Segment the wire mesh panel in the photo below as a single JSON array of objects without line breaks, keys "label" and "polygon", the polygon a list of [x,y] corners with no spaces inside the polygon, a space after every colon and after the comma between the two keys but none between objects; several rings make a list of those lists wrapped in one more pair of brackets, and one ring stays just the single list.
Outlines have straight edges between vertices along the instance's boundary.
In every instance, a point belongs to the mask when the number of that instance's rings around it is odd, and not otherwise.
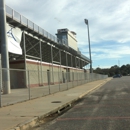
[{"label": "wire mesh panel", "polygon": [[63,72],[60,72],[59,76],[60,74],[60,91],[63,91],[68,89],[67,81],[66,76],[66,72],[62,71]]},{"label": "wire mesh panel", "polygon": [[82,79],[81,72],[79,72],[78,75],[78,85],[81,85],[82,83]]},{"label": "wire mesh panel", "polygon": [[78,84],[77,78],[78,80],[77,76],[77,72],[73,72],[73,87],[77,86]]},{"label": "wire mesh panel", "polygon": [[87,73],[84,73],[84,83],[87,83],[89,81],[89,77],[88,77]]},{"label": "wire mesh panel", "polygon": [[72,72],[68,72],[68,89],[69,89],[73,87],[73,76],[72,78],[73,73]]},{"label": "wire mesh panel", "polygon": [[[11,93],[9,94],[4,94],[1,90],[0,97],[1,97],[0,107],[2,106],[6,106],[12,104],[13,104],[31,99],[37,98],[40,97],[54,93],[61,91],[67,90],[73,87],[75,87],[84,83],[91,82],[91,81],[103,79],[109,77],[106,75],[102,75],[93,73],[75,72],[53,72],[49,70],[47,71],[41,71],[27,70],[27,71],[20,69],[21,70],[15,69],[11,69],[9,70],[10,74],[10,79]],[[5,70],[7,71],[7,69],[2,69],[0,71],[0,88],[2,91],[3,84],[3,80],[2,80]]]},{"label": "wire mesh panel", "polygon": [[67,90],[67,83],[64,83],[60,84],[60,91],[64,91]]},{"label": "wire mesh panel", "polygon": [[[30,99],[41,97],[49,94],[49,90],[48,85],[46,86],[44,86],[44,82],[42,77],[42,81],[40,81],[41,77],[41,72],[40,74],[39,71],[31,71],[30,69],[29,73],[29,77],[28,75],[29,79],[28,77],[29,81],[29,85],[30,89],[29,88],[30,92]],[[44,76],[44,72],[42,72],[43,75],[42,76]]]},{"label": "wire mesh panel", "polygon": [[[28,89],[26,85],[25,78],[26,73],[25,70],[15,70],[11,69],[9,70],[10,72],[10,81],[11,93],[9,94],[4,94],[4,90],[3,93],[1,96],[2,102],[2,106],[4,106],[17,103],[20,102],[25,101],[29,99],[28,93]],[[2,69],[2,73],[6,70],[7,72],[7,69]],[[4,78],[4,76],[1,77]]]},{"label": "wire mesh panel", "polygon": [[59,92],[60,88],[59,90],[59,83],[60,85],[59,80],[59,73],[57,72],[53,72],[53,76],[52,74],[53,78],[52,77],[53,81],[53,82],[50,88],[50,92],[53,93]]},{"label": "wire mesh panel", "polygon": [[89,74],[91,75],[91,83],[95,78],[93,73]]},{"label": "wire mesh panel", "polygon": [[71,72],[67,72],[67,86],[68,84],[67,88],[69,89],[73,87],[72,80],[72,73]]}]

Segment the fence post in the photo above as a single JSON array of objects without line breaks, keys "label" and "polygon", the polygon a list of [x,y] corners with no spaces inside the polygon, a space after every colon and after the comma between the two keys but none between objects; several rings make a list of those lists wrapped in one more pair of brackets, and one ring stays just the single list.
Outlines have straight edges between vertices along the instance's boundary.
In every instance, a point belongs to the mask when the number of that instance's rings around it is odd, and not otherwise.
[{"label": "fence post", "polygon": [[90,73],[88,73],[88,82],[90,82]]},{"label": "fence post", "polygon": [[29,97],[29,101],[31,99],[30,94],[30,81],[29,70],[28,71],[28,85]]},{"label": "fence post", "polygon": [[59,83],[59,92],[60,90],[60,77],[59,66],[58,69],[58,77],[59,81],[58,79]]},{"label": "fence post", "polygon": [[2,85],[2,68],[0,68],[0,107],[2,107],[2,99],[1,95]]},{"label": "fence post", "polygon": [[66,76],[67,86],[67,91],[69,89],[68,86],[68,72],[66,72]]},{"label": "fence post", "polygon": [[51,76],[49,71],[48,70],[49,76],[48,76],[49,80],[48,78],[49,82],[48,86],[49,84],[48,88],[49,86],[49,94],[51,94],[50,85],[51,80],[49,79],[51,79],[50,75]]},{"label": "fence post", "polygon": [[72,72],[72,87],[74,87],[74,72]]},{"label": "fence post", "polygon": [[78,87],[78,77],[77,74],[78,76],[77,72],[76,70],[76,82]]},{"label": "fence post", "polygon": [[82,84],[84,84],[83,72],[82,75]]},{"label": "fence post", "polygon": [[73,89],[73,77],[72,72],[70,72],[71,76],[72,87]]}]

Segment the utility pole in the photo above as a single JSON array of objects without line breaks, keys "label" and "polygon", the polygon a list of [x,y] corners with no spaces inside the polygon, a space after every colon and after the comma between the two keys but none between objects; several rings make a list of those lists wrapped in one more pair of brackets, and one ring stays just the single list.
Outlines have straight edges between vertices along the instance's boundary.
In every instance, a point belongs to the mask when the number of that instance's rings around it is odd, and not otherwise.
[{"label": "utility pole", "polygon": [[3,86],[3,93],[5,94],[9,94],[10,92],[10,80],[9,65],[8,50],[7,36],[6,25],[6,13],[5,6],[5,2],[4,0],[0,0],[0,41],[1,51],[0,49],[2,64],[2,68],[3,68],[2,72],[2,76],[3,80],[2,78]]}]

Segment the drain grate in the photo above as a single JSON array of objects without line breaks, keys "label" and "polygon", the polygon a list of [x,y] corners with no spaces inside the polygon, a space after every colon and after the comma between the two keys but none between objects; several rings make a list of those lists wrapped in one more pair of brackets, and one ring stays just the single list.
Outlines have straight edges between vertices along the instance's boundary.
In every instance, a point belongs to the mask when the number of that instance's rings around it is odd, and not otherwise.
[{"label": "drain grate", "polygon": [[50,103],[61,103],[61,101],[53,101]]}]

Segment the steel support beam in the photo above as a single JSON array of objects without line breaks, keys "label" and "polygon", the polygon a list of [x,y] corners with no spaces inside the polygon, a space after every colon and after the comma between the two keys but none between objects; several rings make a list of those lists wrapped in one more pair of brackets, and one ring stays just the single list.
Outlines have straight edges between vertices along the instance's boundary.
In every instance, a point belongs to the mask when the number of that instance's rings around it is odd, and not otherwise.
[{"label": "steel support beam", "polygon": [[77,79],[77,86],[78,84],[78,77],[77,64],[77,59],[75,55],[75,63],[76,67],[75,65],[77,77],[76,81]]},{"label": "steel support beam", "polygon": [[31,49],[36,48],[34,47],[40,43],[38,41],[37,43],[27,50],[26,52],[30,51]]},{"label": "steel support beam", "polygon": [[51,44],[51,57],[52,69],[52,73],[53,85],[54,83],[54,78],[53,65],[53,49]]},{"label": "steel support beam", "polygon": [[73,67],[72,57],[72,53],[71,56],[71,67]]},{"label": "steel support beam", "polygon": [[83,60],[81,58],[81,69],[83,69]]},{"label": "steel support beam", "polygon": [[60,81],[62,81],[60,79],[61,75],[60,77],[61,73],[61,50],[59,48],[59,65],[60,65],[58,69],[58,73],[59,83],[59,92],[60,90],[60,85],[61,87],[60,83],[61,85]]},{"label": "steel support beam", "polygon": [[40,45],[40,64],[41,72],[40,70],[41,74],[41,84],[43,84],[42,80],[43,82],[43,78],[42,65],[42,49],[41,44],[41,40],[39,41]]},{"label": "steel support beam", "polygon": [[68,70],[68,61],[67,52],[66,54],[66,62],[67,72]]},{"label": "steel support beam", "polygon": [[65,52],[66,54],[66,68],[67,72],[66,70],[67,78],[67,90],[68,88],[68,61],[67,52]]},{"label": "steel support beam", "polygon": [[79,60],[79,69],[81,69],[80,62],[80,57]]},{"label": "steel support beam", "polygon": [[26,57],[28,57],[40,60],[41,58],[29,55],[26,55]]},{"label": "steel support beam", "polygon": [[5,94],[9,94],[10,92],[10,78],[9,65],[8,50],[7,36],[6,29],[6,13],[5,6],[5,2],[4,0],[0,0],[0,31],[1,47],[1,53],[2,59],[1,57],[2,61],[2,68],[4,68],[2,72],[3,78],[3,93]]},{"label": "steel support beam", "polygon": [[59,50],[60,62],[60,76],[62,74],[61,71],[61,50]]},{"label": "steel support beam", "polygon": [[[25,51],[27,52],[33,48],[34,48],[35,52],[39,55],[39,53],[35,47],[34,46],[36,45],[32,45],[32,43],[26,38],[28,42],[31,46],[31,48],[28,48],[30,49]],[[35,44],[37,45],[39,42],[39,41]]]}]

